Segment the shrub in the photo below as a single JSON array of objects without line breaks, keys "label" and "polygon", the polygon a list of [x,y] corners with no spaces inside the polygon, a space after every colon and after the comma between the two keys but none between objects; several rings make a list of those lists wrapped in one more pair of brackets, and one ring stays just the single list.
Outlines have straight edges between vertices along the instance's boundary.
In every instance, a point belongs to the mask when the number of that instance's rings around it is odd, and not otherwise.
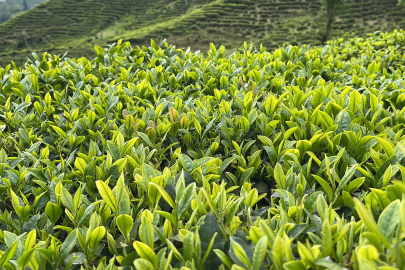
[{"label": "shrub", "polygon": [[97,57],[92,60],[33,54],[33,59],[22,66],[10,65],[0,69],[0,166],[1,182],[0,226],[1,264],[8,269],[125,269],[133,267],[139,269],[343,269],[404,269],[403,241],[405,218],[405,134],[405,92],[403,83],[405,31],[372,34],[367,38],[338,39],[329,42],[327,47],[279,47],[266,37],[266,43],[277,48],[271,52],[247,43],[233,54],[211,44],[206,54],[177,49],[165,43],[133,48],[127,43],[119,43],[106,49],[95,47]]}]

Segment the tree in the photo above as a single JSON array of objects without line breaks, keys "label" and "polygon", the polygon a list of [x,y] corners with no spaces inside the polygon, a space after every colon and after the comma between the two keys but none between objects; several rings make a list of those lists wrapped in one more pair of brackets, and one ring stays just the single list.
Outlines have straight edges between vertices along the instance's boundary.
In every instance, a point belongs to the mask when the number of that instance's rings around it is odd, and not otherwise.
[{"label": "tree", "polygon": [[29,9],[29,7],[26,1],[27,0],[24,0],[22,5],[24,10],[25,10],[25,11]]},{"label": "tree", "polygon": [[[337,10],[337,8],[341,6],[343,2],[343,0],[322,0],[324,6],[326,10],[326,27],[325,32],[321,34],[321,40],[323,45],[328,39],[330,32],[332,23],[333,23],[336,10]],[[402,1],[404,0],[399,0]]]}]

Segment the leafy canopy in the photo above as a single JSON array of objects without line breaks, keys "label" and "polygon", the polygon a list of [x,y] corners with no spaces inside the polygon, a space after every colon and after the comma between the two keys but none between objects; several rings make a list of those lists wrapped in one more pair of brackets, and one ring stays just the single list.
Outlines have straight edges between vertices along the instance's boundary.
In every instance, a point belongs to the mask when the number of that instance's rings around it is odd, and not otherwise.
[{"label": "leafy canopy", "polygon": [[405,133],[404,32],[396,31],[390,33],[376,33],[366,38],[332,40],[324,47],[282,47],[272,52],[247,44],[233,53],[212,45],[207,54],[177,49],[164,42],[159,45],[152,41],[150,47],[135,47],[120,42],[105,49],[96,46],[97,59],[74,59],[44,54],[20,67],[13,64],[0,69],[0,201],[0,268],[11,269],[192,269],[403,269],[405,265],[403,240],[405,219]]}]

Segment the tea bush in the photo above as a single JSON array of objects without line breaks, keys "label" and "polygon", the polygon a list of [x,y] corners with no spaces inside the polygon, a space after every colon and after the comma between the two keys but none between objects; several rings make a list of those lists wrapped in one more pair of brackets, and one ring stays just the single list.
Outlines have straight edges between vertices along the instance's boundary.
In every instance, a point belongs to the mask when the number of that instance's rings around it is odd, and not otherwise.
[{"label": "tea bush", "polygon": [[[148,45],[151,38],[160,41],[166,38],[169,43],[204,51],[208,50],[210,41],[218,45],[226,45],[228,50],[234,50],[243,45],[243,41],[261,44],[272,50],[285,43],[291,45],[291,41],[296,41],[299,46],[303,44],[322,45],[320,35],[325,29],[326,12],[320,0],[244,0],[240,1],[226,0],[203,1],[199,0],[117,0],[113,1],[97,0],[49,0],[28,11],[0,25],[0,65],[4,66],[13,61],[19,65],[24,64],[27,55],[34,51],[38,53],[63,54],[69,50],[69,57],[81,57],[94,58],[96,54],[92,48],[96,46],[104,47],[121,39],[129,41],[134,45]],[[375,31],[391,31],[405,27],[405,10],[397,7],[397,0],[345,0],[344,6],[338,10],[336,20],[332,25],[331,39],[343,36],[346,33],[362,37]],[[287,24],[295,24],[303,29],[295,31],[295,25],[291,31]],[[196,39],[198,35],[207,36],[207,39]],[[313,26],[304,28],[309,24]]]},{"label": "tea bush", "polygon": [[282,47],[272,52],[247,44],[233,53],[212,45],[207,54],[181,50],[165,43],[142,48],[119,42],[105,49],[96,46],[97,59],[76,59],[44,54],[21,66],[13,64],[0,69],[0,176],[0,269],[19,269],[244,269],[404,269],[405,265],[405,133],[404,30],[390,33],[376,33],[368,37],[330,41],[326,47]]}]

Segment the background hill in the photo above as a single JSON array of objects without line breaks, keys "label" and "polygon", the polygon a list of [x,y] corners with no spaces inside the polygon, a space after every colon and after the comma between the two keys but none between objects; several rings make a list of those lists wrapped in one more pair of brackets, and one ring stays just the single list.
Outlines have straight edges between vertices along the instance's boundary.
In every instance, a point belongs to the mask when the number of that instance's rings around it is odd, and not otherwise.
[{"label": "background hill", "polygon": [[[69,57],[94,57],[94,46],[106,46],[121,38],[130,41],[135,45],[149,44],[152,38],[158,42],[164,39],[178,47],[190,47],[194,50],[200,49],[207,50],[210,42],[226,45],[229,50],[238,47],[245,41],[263,45],[271,49],[283,43],[297,45],[304,43],[316,45],[320,45],[320,37],[325,25],[323,9],[320,0],[160,0],[152,1],[144,0],[49,0],[17,16],[0,25],[0,65],[4,65],[13,60],[20,64],[34,51],[38,53],[46,52],[62,54],[69,50]],[[338,12],[338,16],[332,27],[330,38],[342,36],[346,33],[362,36],[375,31],[389,31],[405,27],[405,12],[397,6],[397,0],[348,0]]]},{"label": "background hill", "polygon": [[17,15],[29,9],[34,7],[40,3],[44,2],[46,0],[0,0],[0,23],[4,22]]}]

